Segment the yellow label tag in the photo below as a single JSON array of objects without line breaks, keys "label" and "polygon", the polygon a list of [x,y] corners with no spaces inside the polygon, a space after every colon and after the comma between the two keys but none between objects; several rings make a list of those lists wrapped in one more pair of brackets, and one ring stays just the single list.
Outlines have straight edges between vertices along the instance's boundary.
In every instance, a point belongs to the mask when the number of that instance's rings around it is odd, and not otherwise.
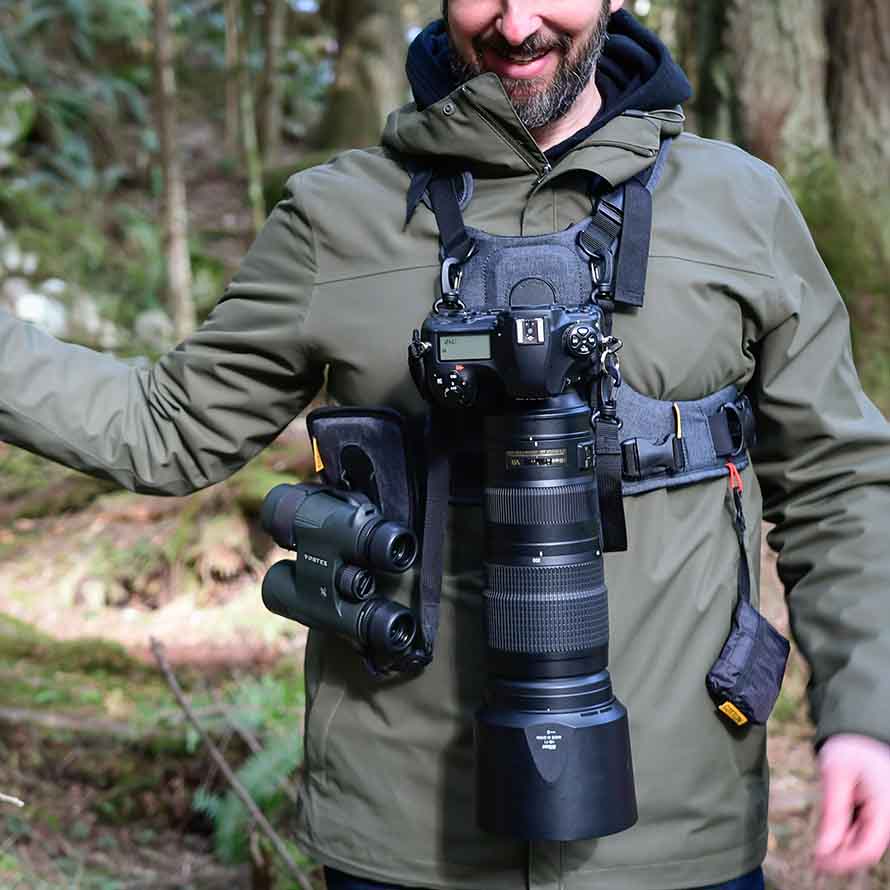
[{"label": "yellow label tag", "polygon": [[735,706],[731,702],[727,701],[720,706],[719,710],[730,719],[739,726],[743,726],[749,722],[748,718]]},{"label": "yellow label tag", "polygon": [[317,442],[313,437],[312,444],[315,468],[316,473],[320,473],[324,470],[325,466],[319,451]]}]

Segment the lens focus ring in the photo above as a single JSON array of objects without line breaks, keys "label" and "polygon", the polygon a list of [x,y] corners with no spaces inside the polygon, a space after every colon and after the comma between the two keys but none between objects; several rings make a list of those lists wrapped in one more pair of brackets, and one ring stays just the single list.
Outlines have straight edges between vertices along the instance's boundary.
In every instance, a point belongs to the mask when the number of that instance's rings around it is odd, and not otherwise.
[{"label": "lens focus ring", "polygon": [[485,493],[486,518],[490,522],[501,525],[570,525],[577,522],[594,520],[595,514],[596,485],[588,480],[581,483],[535,488],[506,487],[486,488]]},{"label": "lens focus ring", "polygon": [[485,591],[488,645],[502,651],[529,654],[574,652],[608,644],[608,606],[601,561],[563,566],[519,566],[487,565],[489,588]]}]

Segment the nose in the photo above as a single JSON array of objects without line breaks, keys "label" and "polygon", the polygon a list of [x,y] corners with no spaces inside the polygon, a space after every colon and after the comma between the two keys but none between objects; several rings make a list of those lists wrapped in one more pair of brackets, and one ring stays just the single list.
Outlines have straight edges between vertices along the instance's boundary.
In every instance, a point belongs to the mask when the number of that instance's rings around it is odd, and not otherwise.
[{"label": "nose", "polygon": [[506,0],[503,11],[497,22],[497,29],[507,42],[514,46],[519,46],[529,37],[542,27],[542,17],[536,13],[534,7],[538,4],[522,0],[515,2]]}]

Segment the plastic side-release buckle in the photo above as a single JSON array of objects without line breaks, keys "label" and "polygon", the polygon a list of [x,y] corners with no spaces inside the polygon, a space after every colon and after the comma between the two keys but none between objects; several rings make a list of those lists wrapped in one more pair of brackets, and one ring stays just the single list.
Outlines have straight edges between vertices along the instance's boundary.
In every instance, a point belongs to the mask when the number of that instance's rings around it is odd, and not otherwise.
[{"label": "plastic side-release buckle", "polygon": [[686,466],[686,460],[681,438],[672,434],[659,443],[637,438],[622,441],[623,476],[630,481],[639,481],[657,474],[682,472]]}]

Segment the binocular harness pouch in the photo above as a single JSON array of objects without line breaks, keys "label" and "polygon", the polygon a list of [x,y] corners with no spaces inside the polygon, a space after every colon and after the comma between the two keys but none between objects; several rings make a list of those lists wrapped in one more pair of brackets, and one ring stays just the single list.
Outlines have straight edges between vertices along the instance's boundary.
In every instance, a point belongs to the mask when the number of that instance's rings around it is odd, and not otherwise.
[{"label": "binocular harness pouch", "polygon": [[318,471],[324,483],[338,489],[361,493],[374,502],[386,519],[400,522],[414,529],[422,539],[422,565],[420,597],[420,619],[415,645],[399,660],[382,669],[366,654],[365,665],[374,676],[383,677],[394,671],[407,672],[419,670],[431,661],[438,617],[444,526],[447,510],[448,476],[449,466],[446,452],[431,448],[426,460],[427,483],[425,495],[419,467],[412,458],[421,446],[421,439],[433,444],[438,438],[430,431],[415,431],[399,412],[385,407],[333,407],[317,409],[306,420]]}]

